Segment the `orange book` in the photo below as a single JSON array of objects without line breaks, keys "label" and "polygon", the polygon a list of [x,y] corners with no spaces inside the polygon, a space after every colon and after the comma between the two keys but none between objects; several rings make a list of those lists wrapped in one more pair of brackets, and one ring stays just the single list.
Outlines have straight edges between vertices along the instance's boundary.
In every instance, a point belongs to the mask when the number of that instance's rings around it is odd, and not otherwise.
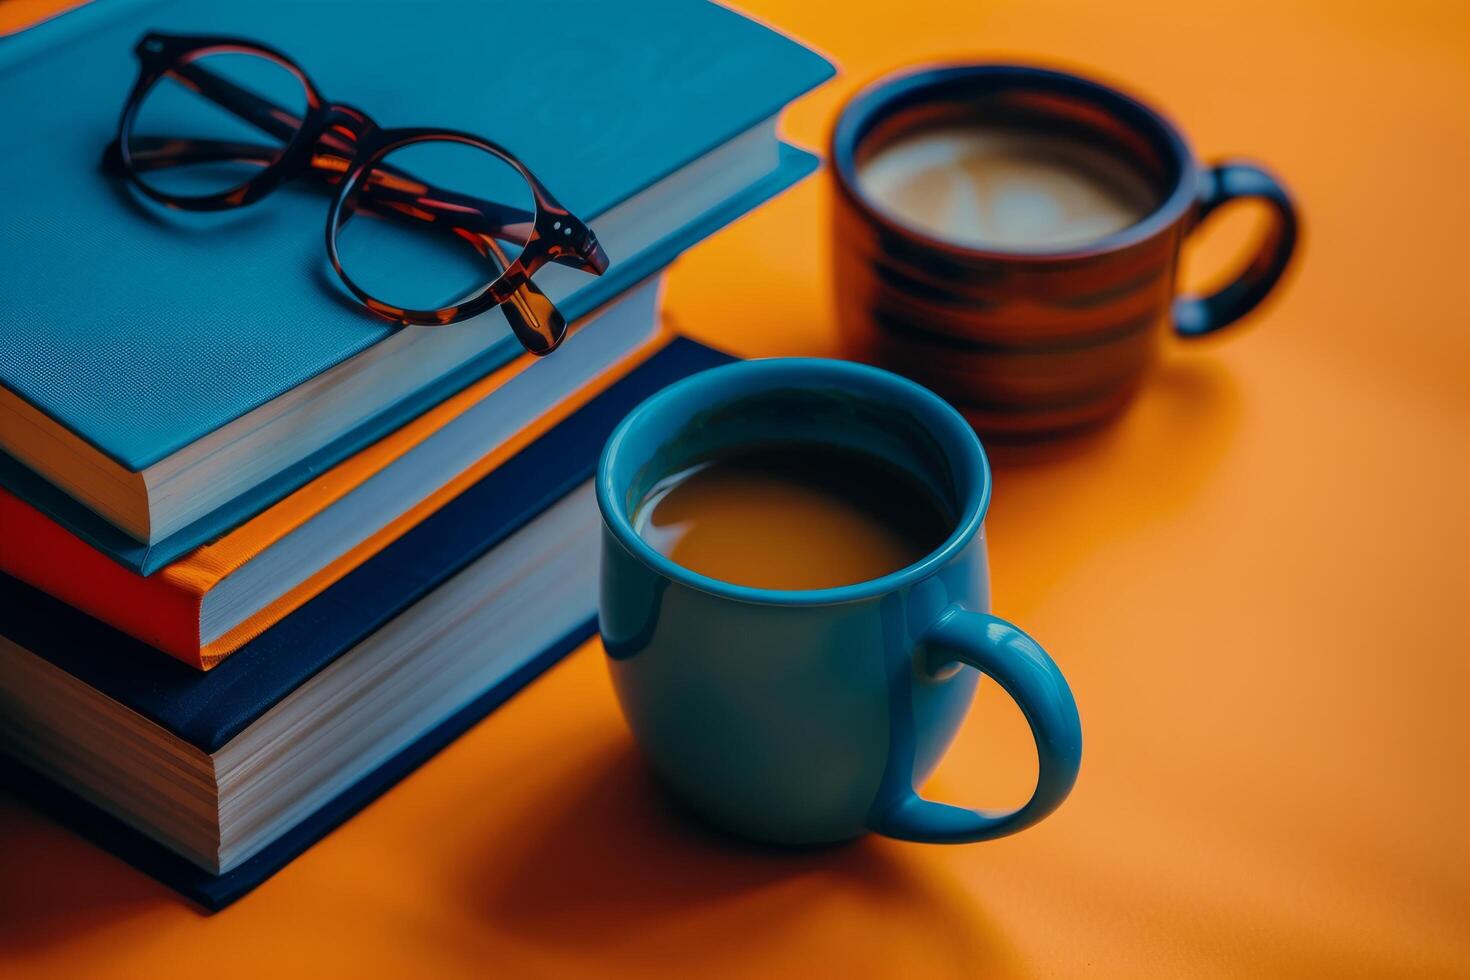
[{"label": "orange book", "polygon": [[[193,666],[207,670],[324,590],[610,386],[669,342],[671,335],[659,329],[533,420],[459,469],[452,454],[432,465],[455,470],[447,479],[416,490],[409,504],[366,532],[349,508],[354,495],[391,493],[406,473],[418,477],[436,443],[453,442],[461,460],[477,438],[486,441],[474,411],[536,361],[528,355],[483,378],[379,441],[335,466],[237,528],[146,577],[111,560],[17,497],[0,488],[0,570],[37,588]],[[211,601],[228,584],[254,572],[253,596],[266,598],[232,619],[250,596],[235,596],[212,612]],[[307,555],[298,544],[290,561],[277,560],[266,574],[251,567],[303,532],[317,536]]]}]

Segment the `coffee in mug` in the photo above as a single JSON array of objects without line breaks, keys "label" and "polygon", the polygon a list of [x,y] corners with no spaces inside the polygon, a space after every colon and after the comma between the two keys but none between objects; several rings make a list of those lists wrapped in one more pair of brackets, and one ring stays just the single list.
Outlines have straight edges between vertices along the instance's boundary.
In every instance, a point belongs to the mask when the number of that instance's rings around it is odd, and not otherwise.
[{"label": "coffee in mug", "polygon": [[1119,156],[1098,145],[1059,134],[1023,128],[977,124],[969,126],[949,126],[917,131],[883,147],[859,166],[858,183],[878,207],[917,230],[967,246],[1016,250],[1053,249],[1084,245],[1120,231],[1144,219],[1161,203],[1158,192],[1144,175]]},{"label": "coffee in mug", "polygon": [[929,490],[903,470],[872,455],[822,444],[780,443],[738,451],[703,462],[661,481],[639,507],[634,524],[642,538],[677,564],[716,579],[750,587],[789,590],[826,589],[873,580],[912,565],[941,546],[955,525],[953,519]]}]

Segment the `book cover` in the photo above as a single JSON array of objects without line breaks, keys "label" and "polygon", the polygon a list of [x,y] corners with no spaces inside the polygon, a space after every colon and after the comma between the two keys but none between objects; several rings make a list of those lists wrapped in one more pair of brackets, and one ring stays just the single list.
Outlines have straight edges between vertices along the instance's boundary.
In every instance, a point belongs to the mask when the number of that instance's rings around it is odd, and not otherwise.
[{"label": "book cover", "polygon": [[[424,124],[487,132],[519,155],[572,210],[591,221],[760,122],[832,73],[825,60],[758,24],[711,4],[642,1],[613,5],[494,5],[455,0],[413,4],[414,31],[391,29],[406,7],[382,3],[120,0],[82,8],[9,40],[0,49],[0,98],[9,108],[6,127],[33,152],[0,156],[0,181],[28,191],[15,197],[0,228],[0,309],[0,384],[126,469],[137,472],[388,337],[395,328],[345,298],[327,269],[321,241],[326,201],[306,188],[284,188],[256,206],[221,215],[191,215],[146,208],[96,167],[135,76],[132,46],[145,28],[253,36],[291,53],[329,96],[360,104],[386,125]],[[514,355],[509,336],[491,348],[172,536],[167,551],[174,557],[206,542]],[[615,255],[613,270],[581,287],[561,305],[568,318],[577,318],[664,265],[684,248],[811,171],[814,158],[785,146],[767,176],[635,255]],[[7,457],[0,461],[0,482],[88,541],[142,569],[148,552]],[[589,79],[519,91],[543,75],[547,44]],[[503,44],[505,37],[536,38],[535,44]],[[379,53],[392,47],[391,71]]]}]

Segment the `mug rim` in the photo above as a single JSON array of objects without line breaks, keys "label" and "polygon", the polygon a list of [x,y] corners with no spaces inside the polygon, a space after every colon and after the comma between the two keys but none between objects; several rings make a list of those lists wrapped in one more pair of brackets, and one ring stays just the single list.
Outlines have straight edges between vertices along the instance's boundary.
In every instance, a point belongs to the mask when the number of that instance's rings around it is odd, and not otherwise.
[{"label": "mug rim", "polygon": [[[1066,70],[1013,62],[981,61],[977,62],[947,62],[895,70],[866,84],[845,103],[831,131],[828,148],[838,191],[871,222],[880,225],[886,232],[923,243],[926,247],[962,258],[990,261],[1047,263],[1077,260],[1115,252],[1146,241],[1171,228],[1196,200],[1199,167],[1183,132],[1155,108],[1110,84]],[[1179,174],[1168,194],[1146,217],[1127,227],[1075,247],[1060,249],[1003,249],[969,245],[928,234],[891,216],[863,191],[858,179],[855,159],[861,132],[898,96],[957,78],[1006,76],[1037,79],[1071,86],[1104,103],[1124,104],[1163,134],[1180,167]]]},{"label": "mug rim", "polygon": [[[605,445],[598,464],[595,491],[604,524],[628,552],[663,577],[700,592],[743,603],[792,607],[825,606],[875,598],[924,580],[959,554],[978,534],[988,511],[992,486],[991,470],[982,444],[971,426],[952,405],[924,386],[883,369],[843,360],[811,357],[778,357],[743,361],[715,367],[678,381],[641,402],[618,424]],[[773,589],[742,585],[711,577],[687,568],[656,550],[637,532],[623,502],[624,494],[613,483],[613,470],[619,453],[626,450],[630,434],[690,390],[723,378],[745,375],[755,384],[766,377],[794,370],[831,383],[859,377],[892,393],[896,410],[910,409],[926,423],[935,422],[936,437],[950,466],[964,469],[976,488],[961,503],[954,528],[942,543],[918,561],[883,576],[843,586],[805,590]]]}]

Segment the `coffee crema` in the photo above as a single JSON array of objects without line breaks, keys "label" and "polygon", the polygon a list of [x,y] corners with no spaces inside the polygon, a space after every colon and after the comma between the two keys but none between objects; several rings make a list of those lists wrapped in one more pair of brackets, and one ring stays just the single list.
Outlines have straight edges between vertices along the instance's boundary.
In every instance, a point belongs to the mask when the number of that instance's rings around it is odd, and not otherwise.
[{"label": "coffee crema", "polygon": [[905,471],[868,454],[828,446],[791,444],[755,448],[714,459],[661,481],[642,502],[634,519],[637,533],[657,551],[686,568],[718,580],[751,587],[786,590],[826,589],[877,579],[915,563],[937,550],[953,529],[953,519],[927,488]]},{"label": "coffee crema", "polygon": [[858,182],[863,192],[885,212],[918,231],[965,246],[1026,251],[1055,250],[1086,245],[1139,222],[1159,206],[1159,195],[1143,174],[1115,154],[1073,137],[1014,126],[973,125],[926,128],[905,135],[878,150],[858,168]]}]

